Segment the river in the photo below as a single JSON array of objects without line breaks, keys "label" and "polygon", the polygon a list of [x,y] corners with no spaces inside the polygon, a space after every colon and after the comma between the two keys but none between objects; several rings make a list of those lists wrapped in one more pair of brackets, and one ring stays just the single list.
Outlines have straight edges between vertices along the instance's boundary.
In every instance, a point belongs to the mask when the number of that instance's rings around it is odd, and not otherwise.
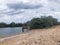
[{"label": "river", "polygon": [[22,32],[22,27],[15,27],[11,28],[10,27],[6,28],[0,28],[0,36],[5,36],[13,34],[17,34]]}]

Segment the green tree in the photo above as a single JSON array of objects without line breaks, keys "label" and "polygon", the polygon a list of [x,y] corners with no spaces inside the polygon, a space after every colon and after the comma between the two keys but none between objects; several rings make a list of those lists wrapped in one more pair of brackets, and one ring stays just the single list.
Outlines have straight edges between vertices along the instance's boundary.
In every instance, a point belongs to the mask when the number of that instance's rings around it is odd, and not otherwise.
[{"label": "green tree", "polygon": [[0,29],[2,27],[6,27],[7,25],[7,24],[2,22],[1,24],[0,22]]},{"label": "green tree", "polygon": [[9,27],[15,27],[15,23],[13,21],[10,25],[9,23]]},{"label": "green tree", "polygon": [[58,20],[57,19],[52,17],[53,16],[43,16],[40,18],[34,18],[28,23],[31,29],[35,29],[42,28],[50,27],[54,25],[57,25],[58,24]]}]

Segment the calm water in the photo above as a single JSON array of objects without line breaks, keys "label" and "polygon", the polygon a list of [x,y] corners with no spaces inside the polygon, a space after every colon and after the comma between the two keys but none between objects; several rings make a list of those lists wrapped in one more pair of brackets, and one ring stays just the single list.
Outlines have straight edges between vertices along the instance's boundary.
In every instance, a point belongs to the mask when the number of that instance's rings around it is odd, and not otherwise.
[{"label": "calm water", "polygon": [[20,33],[22,32],[22,27],[17,27],[13,28],[0,28],[0,36],[4,36],[7,35]]}]

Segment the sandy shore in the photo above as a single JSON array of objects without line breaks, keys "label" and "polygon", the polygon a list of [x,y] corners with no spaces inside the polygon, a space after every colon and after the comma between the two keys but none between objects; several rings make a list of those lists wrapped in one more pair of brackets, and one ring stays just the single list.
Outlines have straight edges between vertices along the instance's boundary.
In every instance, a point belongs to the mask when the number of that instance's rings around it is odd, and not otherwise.
[{"label": "sandy shore", "polygon": [[[7,39],[2,40],[4,41],[0,41],[0,45],[57,45],[58,41],[60,41],[60,26],[56,26],[48,29],[38,29],[32,30],[26,33],[23,33],[17,36],[14,36],[10,38],[10,37]],[[6,38],[7,38],[7,37],[6,36]],[[0,40],[1,40],[1,39],[0,38]]]}]

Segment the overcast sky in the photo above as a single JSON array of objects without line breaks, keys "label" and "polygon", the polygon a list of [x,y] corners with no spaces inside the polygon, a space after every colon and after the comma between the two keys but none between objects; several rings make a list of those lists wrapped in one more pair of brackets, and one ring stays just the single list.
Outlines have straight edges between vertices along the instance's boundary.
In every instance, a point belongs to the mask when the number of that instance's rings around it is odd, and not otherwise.
[{"label": "overcast sky", "polygon": [[49,16],[50,15],[58,19],[59,21],[60,19],[60,0],[0,0],[0,22],[10,23],[13,22],[19,23],[20,21],[22,23],[32,19],[32,18],[36,17],[45,16]]}]

